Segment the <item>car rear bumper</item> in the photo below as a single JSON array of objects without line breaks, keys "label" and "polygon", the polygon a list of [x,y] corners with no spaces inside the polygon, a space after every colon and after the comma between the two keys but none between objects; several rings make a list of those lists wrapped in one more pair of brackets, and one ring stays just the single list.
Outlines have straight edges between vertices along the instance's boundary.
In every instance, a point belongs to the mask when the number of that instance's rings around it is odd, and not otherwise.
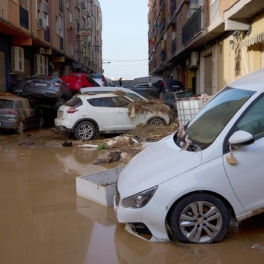
[{"label": "car rear bumper", "polygon": [[13,121],[1,120],[0,121],[0,129],[12,129],[12,130],[17,128],[17,121],[11,120]]}]

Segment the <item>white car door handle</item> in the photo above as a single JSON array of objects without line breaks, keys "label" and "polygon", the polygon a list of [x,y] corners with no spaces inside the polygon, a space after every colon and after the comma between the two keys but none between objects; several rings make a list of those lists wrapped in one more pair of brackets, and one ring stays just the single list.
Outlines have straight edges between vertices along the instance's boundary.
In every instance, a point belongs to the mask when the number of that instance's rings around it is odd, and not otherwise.
[{"label": "white car door handle", "polygon": [[118,111],[117,114],[122,114],[124,112]]}]

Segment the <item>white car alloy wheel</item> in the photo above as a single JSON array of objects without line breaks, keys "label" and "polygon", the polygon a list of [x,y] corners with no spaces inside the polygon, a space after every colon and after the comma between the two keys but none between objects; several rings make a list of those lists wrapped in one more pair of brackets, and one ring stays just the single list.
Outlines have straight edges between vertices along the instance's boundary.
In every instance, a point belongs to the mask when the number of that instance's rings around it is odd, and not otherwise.
[{"label": "white car alloy wheel", "polygon": [[203,193],[199,193],[197,194],[193,194],[184,198],[172,208],[170,216],[168,220],[169,225],[172,233],[180,242],[195,243],[211,243],[220,241],[225,235],[228,229],[230,220],[229,212],[225,204],[218,198],[212,195]]},{"label": "white car alloy wheel", "polygon": [[23,121],[19,121],[18,128],[17,126],[16,133],[18,134],[22,134],[24,130],[24,126]]},{"label": "white car alloy wheel", "polygon": [[89,140],[93,139],[95,135],[95,128],[93,124],[91,122],[87,121],[82,121],[84,122],[79,123],[76,128],[74,134],[74,135],[76,139]]},{"label": "white car alloy wheel", "polygon": [[148,124],[151,126],[164,126],[165,125],[163,121],[164,120],[162,120],[159,118],[152,118],[154,119],[150,120]]}]

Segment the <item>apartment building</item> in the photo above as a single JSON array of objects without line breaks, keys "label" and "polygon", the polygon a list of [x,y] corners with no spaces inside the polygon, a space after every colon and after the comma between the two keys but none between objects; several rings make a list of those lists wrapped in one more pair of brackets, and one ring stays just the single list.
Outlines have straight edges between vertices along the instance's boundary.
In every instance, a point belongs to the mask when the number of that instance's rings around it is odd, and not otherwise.
[{"label": "apartment building", "polygon": [[99,0],[94,0],[0,0],[0,92],[6,92],[12,81],[36,75],[42,75],[61,76],[72,71],[95,72],[102,72],[102,15]]},{"label": "apartment building", "polygon": [[200,94],[205,93],[209,95],[213,95],[225,85],[244,75],[260,68],[264,67],[264,1],[260,0],[149,0],[149,12],[148,16],[149,28],[148,36],[149,38],[149,73],[153,75],[160,75],[167,78],[172,78],[180,80],[184,83],[187,88],[192,89],[195,93]]}]

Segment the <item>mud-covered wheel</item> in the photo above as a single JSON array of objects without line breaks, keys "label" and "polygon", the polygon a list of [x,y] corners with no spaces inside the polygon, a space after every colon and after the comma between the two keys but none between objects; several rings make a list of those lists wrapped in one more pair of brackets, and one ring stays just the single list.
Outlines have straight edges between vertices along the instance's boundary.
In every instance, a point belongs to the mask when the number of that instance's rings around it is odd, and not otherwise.
[{"label": "mud-covered wheel", "polygon": [[230,219],[229,212],[227,207],[222,200],[212,195],[203,193],[199,193],[197,194],[193,194],[184,198],[178,203],[173,206],[170,213],[168,217],[168,222],[170,229],[172,233],[178,241],[188,243],[210,243],[219,242],[226,235],[229,225]]},{"label": "mud-covered wheel", "polygon": [[39,121],[39,127],[42,128],[44,127],[44,124],[45,122],[43,117],[41,117]]},{"label": "mud-covered wheel", "polygon": [[150,120],[148,124],[148,125],[153,126],[164,126],[165,125],[162,119],[158,118],[154,118]]},{"label": "mud-covered wheel", "polygon": [[94,138],[96,133],[95,128],[95,127],[91,122],[87,121],[84,121],[77,125],[77,126],[75,130],[74,135],[76,139],[86,140],[90,140]]},{"label": "mud-covered wheel", "polygon": [[22,134],[24,130],[24,125],[23,121],[19,121],[17,128],[15,131],[17,134]]}]

